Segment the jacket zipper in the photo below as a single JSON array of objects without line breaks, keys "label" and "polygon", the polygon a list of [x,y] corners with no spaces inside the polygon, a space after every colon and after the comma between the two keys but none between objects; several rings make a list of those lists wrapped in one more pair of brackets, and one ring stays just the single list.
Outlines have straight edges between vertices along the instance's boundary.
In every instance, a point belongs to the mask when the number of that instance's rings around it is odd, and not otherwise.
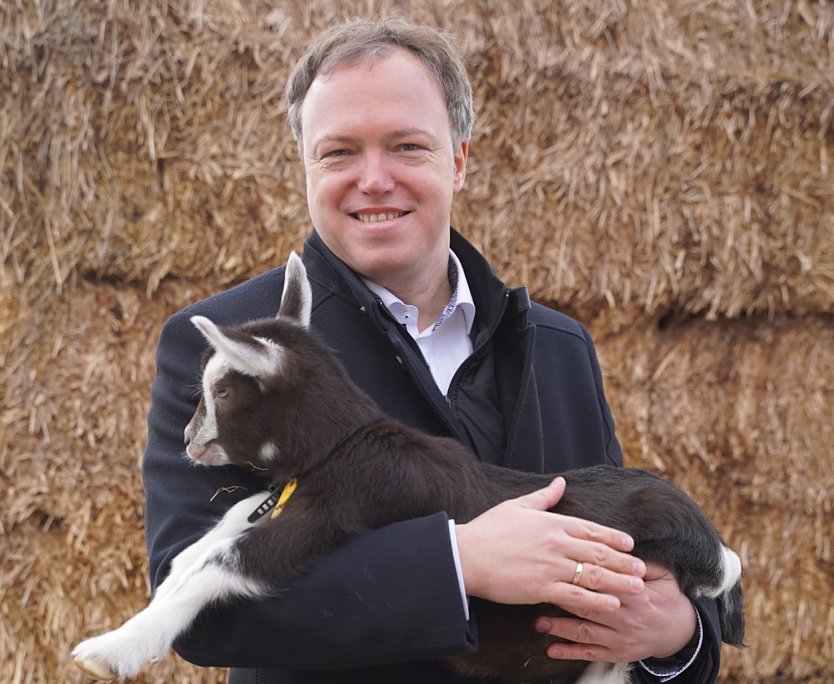
[{"label": "jacket zipper", "polygon": [[[400,365],[404,366],[418,385],[424,396],[434,406],[448,428],[459,440],[464,441],[456,417],[440,392],[432,376],[430,367],[418,345],[408,332],[400,334],[401,325],[390,312],[379,297],[376,297],[377,306],[390,326],[395,326],[397,338],[394,337],[395,333],[389,330],[388,334],[396,352],[396,357]],[[425,370],[425,374],[421,373],[403,358],[400,343],[407,345],[414,354]],[[445,407],[436,400],[438,396],[444,400]]]},{"label": "jacket zipper", "polygon": [[499,310],[494,318],[487,335],[482,336],[482,340],[477,348],[473,348],[472,353],[464,361],[455,372],[450,382],[449,389],[447,396],[447,400],[454,413],[456,401],[453,396],[456,396],[462,375],[467,371],[469,367],[477,361],[485,348],[487,343],[492,339],[498,328],[506,312],[511,291],[509,288],[505,288],[503,298]]}]

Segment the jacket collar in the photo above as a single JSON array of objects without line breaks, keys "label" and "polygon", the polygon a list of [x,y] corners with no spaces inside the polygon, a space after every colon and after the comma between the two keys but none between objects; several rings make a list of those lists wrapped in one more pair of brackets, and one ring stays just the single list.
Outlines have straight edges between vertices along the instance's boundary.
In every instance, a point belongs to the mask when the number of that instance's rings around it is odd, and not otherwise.
[{"label": "jacket collar", "polygon": [[[510,290],[497,275],[489,263],[472,244],[457,231],[451,227],[450,246],[464,269],[476,308],[479,334],[489,334],[498,324],[503,316],[520,317],[523,325],[526,320],[526,314],[530,307],[530,301],[525,287]],[[305,242],[304,260],[310,277],[338,296],[345,297],[348,292],[355,303],[370,313],[376,308],[377,297],[352,270],[327,247],[314,229]],[[340,287],[333,288],[334,277],[344,285],[346,290]]]},{"label": "jacket collar", "polygon": [[[510,289],[503,283],[486,260],[462,235],[452,228],[450,245],[465,269],[476,307],[476,322],[473,341],[475,349],[492,339],[496,346],[496,378],[505,411],[506,445],[504,465],[526,470],[542,472],[543,454],[541,416],[532,359],[535,331],[528,323],[526,316],[532,305],[525,287]],[[407,355],[409,350],[389,313],[357,275],[330,251],[314,230],[306,241],[303,257],[311,280],[368,314],[380,332],[387,335],[396,349]],[[456,419],[440,393],[424,391],[427,396],[452,433],[465,442]],[[411,365],[412,372],[419,374],[419,361]],[[427,383],[433,381],[426,369]]]},{"label": "jacket collar", "polygon": [[310,280],[322,286],[333,294],[347,300],[363,309],[369,311],[375,308],[376,297],[364,284],[358,276],[327,247],[317,232],[313,230],[306,240],[302,258],[305,263]]}]

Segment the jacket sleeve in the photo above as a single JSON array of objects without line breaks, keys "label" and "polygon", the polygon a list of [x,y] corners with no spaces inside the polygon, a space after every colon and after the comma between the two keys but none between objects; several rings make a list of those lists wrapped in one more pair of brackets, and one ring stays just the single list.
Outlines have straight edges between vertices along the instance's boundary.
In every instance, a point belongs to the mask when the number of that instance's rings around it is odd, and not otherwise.
[{"label": "jacket sleeve", "polygon": [[[473,650],[474,644],[460,596],[445,513],[387,526],[353,539],[316,562],[310,573],[301,577],[277,597],[258,600],[238,600],[204,609],[195,623],[174,645],[179,654],[195,664],[229,667],[326,667],[366,665],[434,657]],[[142,465],[146,500],[145,520],[152,586],[156,588],[167,573],[170,562],[178,552],[201,537],[235,502],[264,488],[262,483],[237,468],[193,467],[183,455],[183,431],[196,406],[199,387],[199,358],[205,343],[182,311],[164,325],[157,353],[157,374],[152,391],[152,404],[148,419],[149,437]]]},{"label": "jacket sleeve", "polygon": [[598,400],[604,439],[606,461],[620,466],[624,465],[621,447],[615,433],[615,425],[612,413],[605,395],[603,379],[595,347],[589,332],[584,326],[580,326],[587,348],[589,365]]}]

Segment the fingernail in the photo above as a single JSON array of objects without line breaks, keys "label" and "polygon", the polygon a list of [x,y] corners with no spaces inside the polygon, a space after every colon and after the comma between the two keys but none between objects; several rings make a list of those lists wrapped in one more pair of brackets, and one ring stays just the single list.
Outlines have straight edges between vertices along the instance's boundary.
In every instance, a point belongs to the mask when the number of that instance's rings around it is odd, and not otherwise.
[{"label": "fingernail", "polygon": [[633,574],[640,575],[638,576],[642,576],[646,573],[646,568],[644,562],[640,560],[635,560],[632,567],[633,569]]},{"label": "fingernail", "polygon": [[614,597],[609,597],[606,602],[607,607],[611,610],[617,610],[620,606],[620,601]]},{"label": "fingernail", "polygon": [[539,620],[535,627],[537,632],[544,633],[548,633],[551,627],[551,623],[547,620]]},{"label": "fingernail", "polygon": [[642,591],[644,587],[644,583],[642,579],[638,577],[632,577],[630,580],[630,585],[633,590],[638,591]]},{"label": "fingernail", "polygon": [[622,541],[623,547],[627,550],[631,550],[634,546],[634,541],[632,537],[628,535],[624,535]]}]

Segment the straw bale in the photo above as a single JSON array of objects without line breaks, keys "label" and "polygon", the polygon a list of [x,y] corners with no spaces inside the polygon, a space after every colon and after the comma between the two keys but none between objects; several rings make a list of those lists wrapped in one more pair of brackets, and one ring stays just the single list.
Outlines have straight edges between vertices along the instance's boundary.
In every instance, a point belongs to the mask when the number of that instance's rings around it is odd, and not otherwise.
[{"label": "straw bale", "polygon": [[[587,322],[596,337],[627,460],[671,476],[700,500],[744,557],[751,649],[728,654],[723,681],[830,681],[834,674],[831,537],[834,268],[834,7],[814,0],[544,1],[439,0],[422,3],[391,0],[140,3],[55,0],[50,3],[9,3],[0,12],[0,444],[0,482],[8,493],[0,512],[0,680],[14,682],[81,681],[67,663],[68,648],[81,637],[118,623],[147,600],[139,465],[157,333],[168,312],[281,261],[309,230],[299,156],[286,127],[282,93],[288,70],[313,35],[342,17],[398,11],[452,31],[465,48],[479,112],[465,190],[456,203],[453,220],[495,263],[500,275]],[[171,658],[149,670],[143,681],[222,681],[222,671],[205,673]]]},{"label": "straw bale", "polygon": [[[504,7],[461,1],[405,8],[407,13],[441,23],[467,47],[480,113],[468,189],[459,206],[459,221],[511,277],[530,283],[542,297],[578,305],[641,305],[650,313],[670,305],[715,316],[764,311],[831,311],[834,294],[832,184],[832,10],[823,4],[700,2],[682,0],[666,5],[604,1],[559,4],[529,0]],[[281,95],[288,68],[311,35],[340,17],[398,6],[394,3],[171,4],[157,1],[135,8],[113,3],[57,3],[51,16],[20,8],[4,25],[5,105],[7,189],[18,188],[5,203],[19,225],[5,237],[22,268],[49,271],[58,287],[76,271],[145,282],[150,291],[167,275],[234,281],[253,271],[307,231],[297,153],[284,124]],[[628,250],[609,250],[611,243],[630,245]],[[37,229],[21,236],[25,224]]]},{"label": "straw bale", "polygon": [[[284,162],[288,149],[295,149],[284,130],[281,105],[283,76],[270,77],[269,63],[285,63],[288,44],[266,24],[249,24],[230,7],[216,24],[209,12],[150,2],[140,10],[117,3],[59,3],[52,16],[17,13],[6,27],[9,92],[8,149],[9,182],[19,190],[7,205],[21,227],[10,231],[22,268],[36,268],[37,256],[48,249],[50,258],[40,269],[50,268],[57,288],[74,272],[93,272],[99,277],[146,281],[150,290],[172,270],[199,277],[213,271],[227,281],[286,250],[280,239],[285,222],[304,207],[298,191],[298,171]],[[259,227],[260,244],[250,240],[232,256],[225,256],[226,246],[254,223]],[[38,230],[19,235],[26,222]],[[31,58],[42,53],[47,57],[33,64]],[[257,83],[250,74],[261,73]]]},{"label": "straw bale", "polygon": [[[147,431],[145,426],[156,336],[166,315],[186,301],[206,293],[203,289],[162,286],[151,303],[140,289],[83,282],[49,308],[32,312],[43,339],[15,338],[14,361],[0,369],[4,408],[0,422],[0,477],[5,495],[0,515],[0,593],[4,597],[0,633],[4,645],[0,671],[2,682],[80,682],[85,680],[70,662],[69,649],[84,637],[116,625],[141,607],[148,598],[147,561],[142,526],[143,502],[138,462]],[[173,660],[149,670],[146,681],[207,682],[213,675]]]},{"label": "straw bale", "polygon": [[[684,3],[575,3],[531,19],[524,11],[495,20],[495,41],[487,41],[474,63],[475,82],[482,84],[479,135],[475,142],[465,225],[483,225],[482,243],[503,271],[531,284],[540,296],[576,306],[642,306],[648,314],[668,308],[732,317],[749,312],[832,311],[834,253],[834,185],[830,165],[834,144],[832,133],[832,11],[817,4],[818,19],[809,25],[788,3]],[[473,200],[490,207],[481,214],[471,208]]]}]

